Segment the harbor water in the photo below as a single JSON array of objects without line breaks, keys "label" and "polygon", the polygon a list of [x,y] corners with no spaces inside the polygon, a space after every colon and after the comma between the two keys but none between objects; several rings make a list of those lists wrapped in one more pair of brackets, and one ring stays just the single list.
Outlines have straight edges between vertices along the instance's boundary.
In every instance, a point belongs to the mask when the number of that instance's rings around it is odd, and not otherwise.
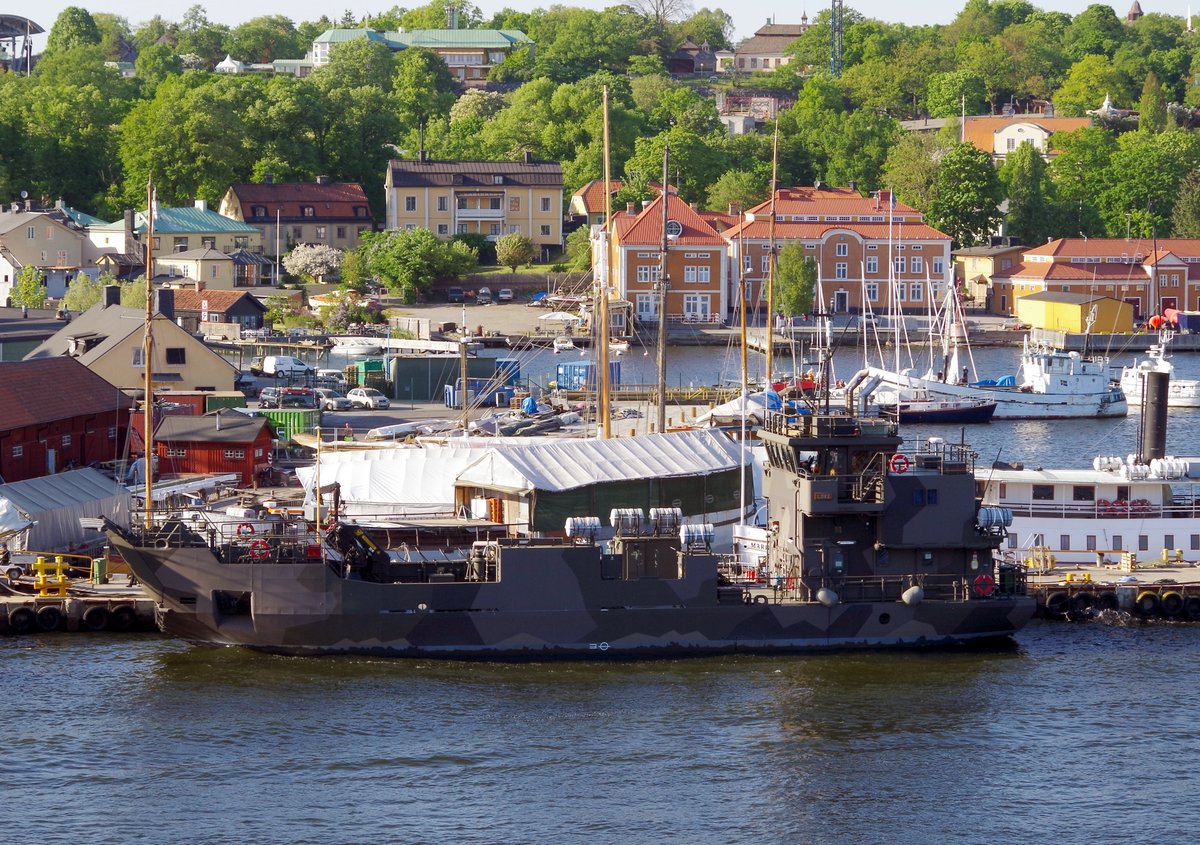
[{"label": "harbor water", "polygon": [[1190,763],[1200,750],[1191,722],[1200,657],[1195,626],[1035,623],[1007,650],[713,658],[625,663],[507,664],[266,656],[240,650],[199,648],[154,636],[21,637],[0,649],[0,676],[8,708],[2,793],[12,828],[38,842],[191,843],[659,843],[913,843],[1189,843]]}]

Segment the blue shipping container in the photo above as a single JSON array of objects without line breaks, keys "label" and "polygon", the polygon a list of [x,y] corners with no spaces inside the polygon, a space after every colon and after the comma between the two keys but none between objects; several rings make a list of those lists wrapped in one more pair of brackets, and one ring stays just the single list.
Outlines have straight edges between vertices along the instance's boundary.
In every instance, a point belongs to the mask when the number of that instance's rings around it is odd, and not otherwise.
[{"label": "blue shipping container", "polygon": [[[557,364],[556,381],[559,389],[570,390],[593,390],[597,388],[596,379],[595,362],[589,361],[577,361]],[[609,374],[610,384],[614,386],[620,384],[620,362],[613,361],[609,363]]]}]

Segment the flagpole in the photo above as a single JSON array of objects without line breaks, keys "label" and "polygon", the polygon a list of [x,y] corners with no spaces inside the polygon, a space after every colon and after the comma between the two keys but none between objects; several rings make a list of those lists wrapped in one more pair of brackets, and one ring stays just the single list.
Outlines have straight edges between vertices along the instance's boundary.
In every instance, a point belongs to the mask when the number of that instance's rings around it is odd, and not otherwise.
[{"label": "flagpole", "polygon": [[153,265],[155,193],[151,174],[148,178],[147,191],[147,234],[145,251],[146,261],[145,277],[146,281],[145,292],[146,296],[143,353],[144,382],[143,386],[144,442],[144,529],[149,532],[152,522],[153,452],[153,417],[152,372],[153,337],[152,327],[153,313]]}]

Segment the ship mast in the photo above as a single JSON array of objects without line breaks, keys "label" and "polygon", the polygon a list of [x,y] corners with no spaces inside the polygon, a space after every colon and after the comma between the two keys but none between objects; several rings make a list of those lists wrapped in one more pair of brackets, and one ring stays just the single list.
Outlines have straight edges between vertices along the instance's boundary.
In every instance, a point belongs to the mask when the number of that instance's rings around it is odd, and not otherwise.
[{"label": "ship mast", "polygon": [[662,216],[661,249],[657,304],[659,324],[659,331],[657,341],[657,430],[664,433],[666,429],[666,374],[665,370],[667,323],[666,307],[669,278],[667,273],[668,239],[667,229],[668,219],[668,202],[669,198],[668,177],[669,147],[664,144],[662,179]]},{"label": "ship mast", "polygon": [[611,437],[610,389],[609,366],[609,320],[608,305],[611,252],[609,245],[612,229],[612,194],[610,152],[609,90],[607,84],[603,89],[603,121],[604,189],[606,209],[605,224],[605,235],[601,241],[603,260],[596,263],[601,272],[596,282],[597,296],[594,311],[596,325],[598,396],[599,435],[603,440]]},{"label": "ship mast", "polygon": [[770,203],[769,207],[770,215],[768,234],[768,263],[766,284],[767,288],[767,327],[766,336],[767,340],[765,349],[766,387],[770,389],[773,376],[774,318],[774,278],[776,262],[776,209],[778,158],[778,115],[777,113],[773,143],[773,153]]},{"label": "ship mast", "polygon": [[149,532],[152,522],[153,457],[154,453],[153,436],[152,357],[153,349],[152,325],[153,315],[153,259],[155,204],[154,188],[151,174],[148,178],[147,193],[147,233],[145,253],[146,302],[142,356],[144,372],[143,395],[144,451],[144,529]]}]

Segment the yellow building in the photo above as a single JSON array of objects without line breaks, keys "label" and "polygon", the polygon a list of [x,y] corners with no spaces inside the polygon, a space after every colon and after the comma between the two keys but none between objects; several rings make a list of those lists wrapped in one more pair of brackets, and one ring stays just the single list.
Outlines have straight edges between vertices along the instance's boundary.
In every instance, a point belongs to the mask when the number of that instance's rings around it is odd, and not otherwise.
[{"label": "yellow building", "polygon": [[426,228],[446,241],[456,234],[480,234],[493,241],[504,235],[516,233],[529,237],[543,254],[562,247],[563,182],[561,165],[557,162],[537,162],[527,155],[524,161],[432,161],[422,157],[416,160],[391,160],[385,180],[386,223],[389,229]]},{"label": "yellow building", "polygon": [[1131,304],[1103,296],[1055,291],[1044,291],[1019,297],[1016,302],[1016,313],[1019,321],[1036,328],[1073,333],[1082,333],[1088,330],[1088,321],[1094,310],[1094,321],[1090,328],[1091,333],[1126,333],[1133,330],[1134,311]]}]

